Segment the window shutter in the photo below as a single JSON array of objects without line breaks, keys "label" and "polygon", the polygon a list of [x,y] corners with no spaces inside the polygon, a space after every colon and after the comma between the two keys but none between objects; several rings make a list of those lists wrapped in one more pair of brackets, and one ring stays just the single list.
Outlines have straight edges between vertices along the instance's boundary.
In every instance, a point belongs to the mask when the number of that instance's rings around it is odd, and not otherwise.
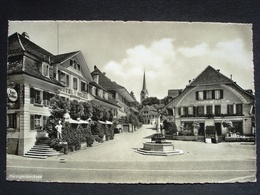
[{"label": "window shutter", "polygon": [[197,111],[195,106],[193,106],[193,116],[196,116],[197,115],[196,111]]},{"label": "window shutter", "polygon": [[215,99],[215,90],[212,90],[212,99]]},{"label": "window shutter", "polygon": [[181,115],[181,107],[179,107],[178,110],[178,115]]},{"label": "window shutter", "polygon": [[206,100],[206,91],[203,91],[203,100]]},{"label": "window shutter", "polygon": [[35,92],[34,88],[30,88],[30,98],[35,98]]},{"label": "window shutter", "polygon": [[198,94],[199,92],[197,90],[196,95],[196,100],[198,100]]},{"label": "window shutter", "polygon": [[66,83],[68,87],[69,85],[69,75],[66,75]]},{"label": "window shutter", "polygon": [[220,90],[220,99],[223,99],[223,90]]},{"label": "window shutter", "polygon": [[35,116],[34,115],[30,115],[30,130],[34,130],[35,128]]}]

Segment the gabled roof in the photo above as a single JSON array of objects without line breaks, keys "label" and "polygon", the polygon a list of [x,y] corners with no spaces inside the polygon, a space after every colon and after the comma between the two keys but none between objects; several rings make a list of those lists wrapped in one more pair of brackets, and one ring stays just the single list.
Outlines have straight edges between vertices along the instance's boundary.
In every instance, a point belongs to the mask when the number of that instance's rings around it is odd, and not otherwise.
[{"label": "gabled roof", "polygon": [[21,52],[27,52],[43,60],[47,60],[54,55],[32,42],[27,38],[26,38],[18,33],[14,33],[13,35],[9,36],[8,41],[8,55],[10,55]]},{"label": "gabled roof", "polygon": [[66,53],[57,55],[51,57],[51,62],[52,64],[61,63],[71,58],[77,54],[78,52],[79,54],[79,51],[75,51],[75,52]]},{"label": "gabled roof", "polygon": [[217,84],[221,84],[234,83],[234,81],[224,75],[217,70],[216,70],[212,67],[210,65],[208,66],[207,66],[205,70],[200,73],[189,85],[189,86],[206,85]]},{"label": "gabled roof", "polygon": [[108,90],[123,89],[124,87],[116,83],[117,82],[112,81],[107,77],[95,66],[94,71],[91,73],[92,77],[96,74],[100,75],[99,76],[99,85],[100,85],[106,89]]},{"label": "gabled roof", "polygon": [[104,73],[102,73],[95,65],[94,69],[95,70],[91,73],[92,77],[97,74],[99,75],[99,79],[98,84],[104,88],[105,89],[109,91],[114,90],[118,92],[126,98],[127,98],[129,102],[133,102],[134,100],[133,98],[127,90],[122,86],[113,81],[112,81],[107,77],[106,77]]}]

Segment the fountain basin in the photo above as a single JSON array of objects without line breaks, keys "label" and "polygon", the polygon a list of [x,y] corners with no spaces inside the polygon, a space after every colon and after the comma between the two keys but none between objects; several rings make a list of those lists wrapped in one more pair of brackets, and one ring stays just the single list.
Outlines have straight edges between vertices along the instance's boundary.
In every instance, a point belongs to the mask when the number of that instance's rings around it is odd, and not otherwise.
[{"label": "fountain basin", "polygon": [[163,142],[159,143],[155,142],[146,142],[144,143],[143,144],[143,148],[137,150],[136,152],[145,155],[163,156],[177,155],[182,154],[183,154],[183,151],[181,150],[176,150],[171,142]]},{"label": "fountain basin", "polygon": [[163,142],[159,143],[153,142],[145,142],[147,143],[143,143],[143,148],[144,150],[153,151],[173,151],[174,147],[172,143],[170,142]]}]

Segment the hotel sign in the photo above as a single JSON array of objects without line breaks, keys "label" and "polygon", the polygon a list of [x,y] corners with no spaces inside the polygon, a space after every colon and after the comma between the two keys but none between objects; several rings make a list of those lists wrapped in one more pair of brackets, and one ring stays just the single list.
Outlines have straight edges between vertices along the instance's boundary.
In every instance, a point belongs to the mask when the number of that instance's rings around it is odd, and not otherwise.
[{"label": "hotel sign", "polygon": [[201,101],[191,101],[190,103],[191,105],[195,105],[200,104],[200,105],[211,104],[215,104],[228,103],[231,101],[229,100],[205,100]]},{"label": "hotel sign", "polygon": [[12,88],[7,88],[7,95],[9,100],[13,102],[17,101],[18,97],[18,94],[16,90]]}]

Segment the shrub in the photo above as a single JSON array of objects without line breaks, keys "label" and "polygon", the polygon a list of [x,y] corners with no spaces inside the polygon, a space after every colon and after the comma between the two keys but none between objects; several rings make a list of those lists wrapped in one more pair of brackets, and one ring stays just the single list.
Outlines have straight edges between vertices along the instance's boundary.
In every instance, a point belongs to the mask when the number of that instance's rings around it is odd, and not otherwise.
[{"label": "shrub", "polygon": [[85,134],[84,135],[87,145],[87,147],[91,147],[94,142],[94,140],[93,136],[91,132],[91,126],[89,125],[84,129],[85,131],[84,132]]},{"label": "shrub", "polygon": [[167,122],[166,119],[163,123],[165,131],[166,134],[171,135],[172,135],[177,132],[177,127],[175,123],[173,122]]},{"label": "shrub", "polygon": [[50,145],[49,146],[54,149],[58,151],[61,151],[63,147],[62,146],[62,145],[58,143],[62,140],[58,139],[53,139],[50,141]]}]

